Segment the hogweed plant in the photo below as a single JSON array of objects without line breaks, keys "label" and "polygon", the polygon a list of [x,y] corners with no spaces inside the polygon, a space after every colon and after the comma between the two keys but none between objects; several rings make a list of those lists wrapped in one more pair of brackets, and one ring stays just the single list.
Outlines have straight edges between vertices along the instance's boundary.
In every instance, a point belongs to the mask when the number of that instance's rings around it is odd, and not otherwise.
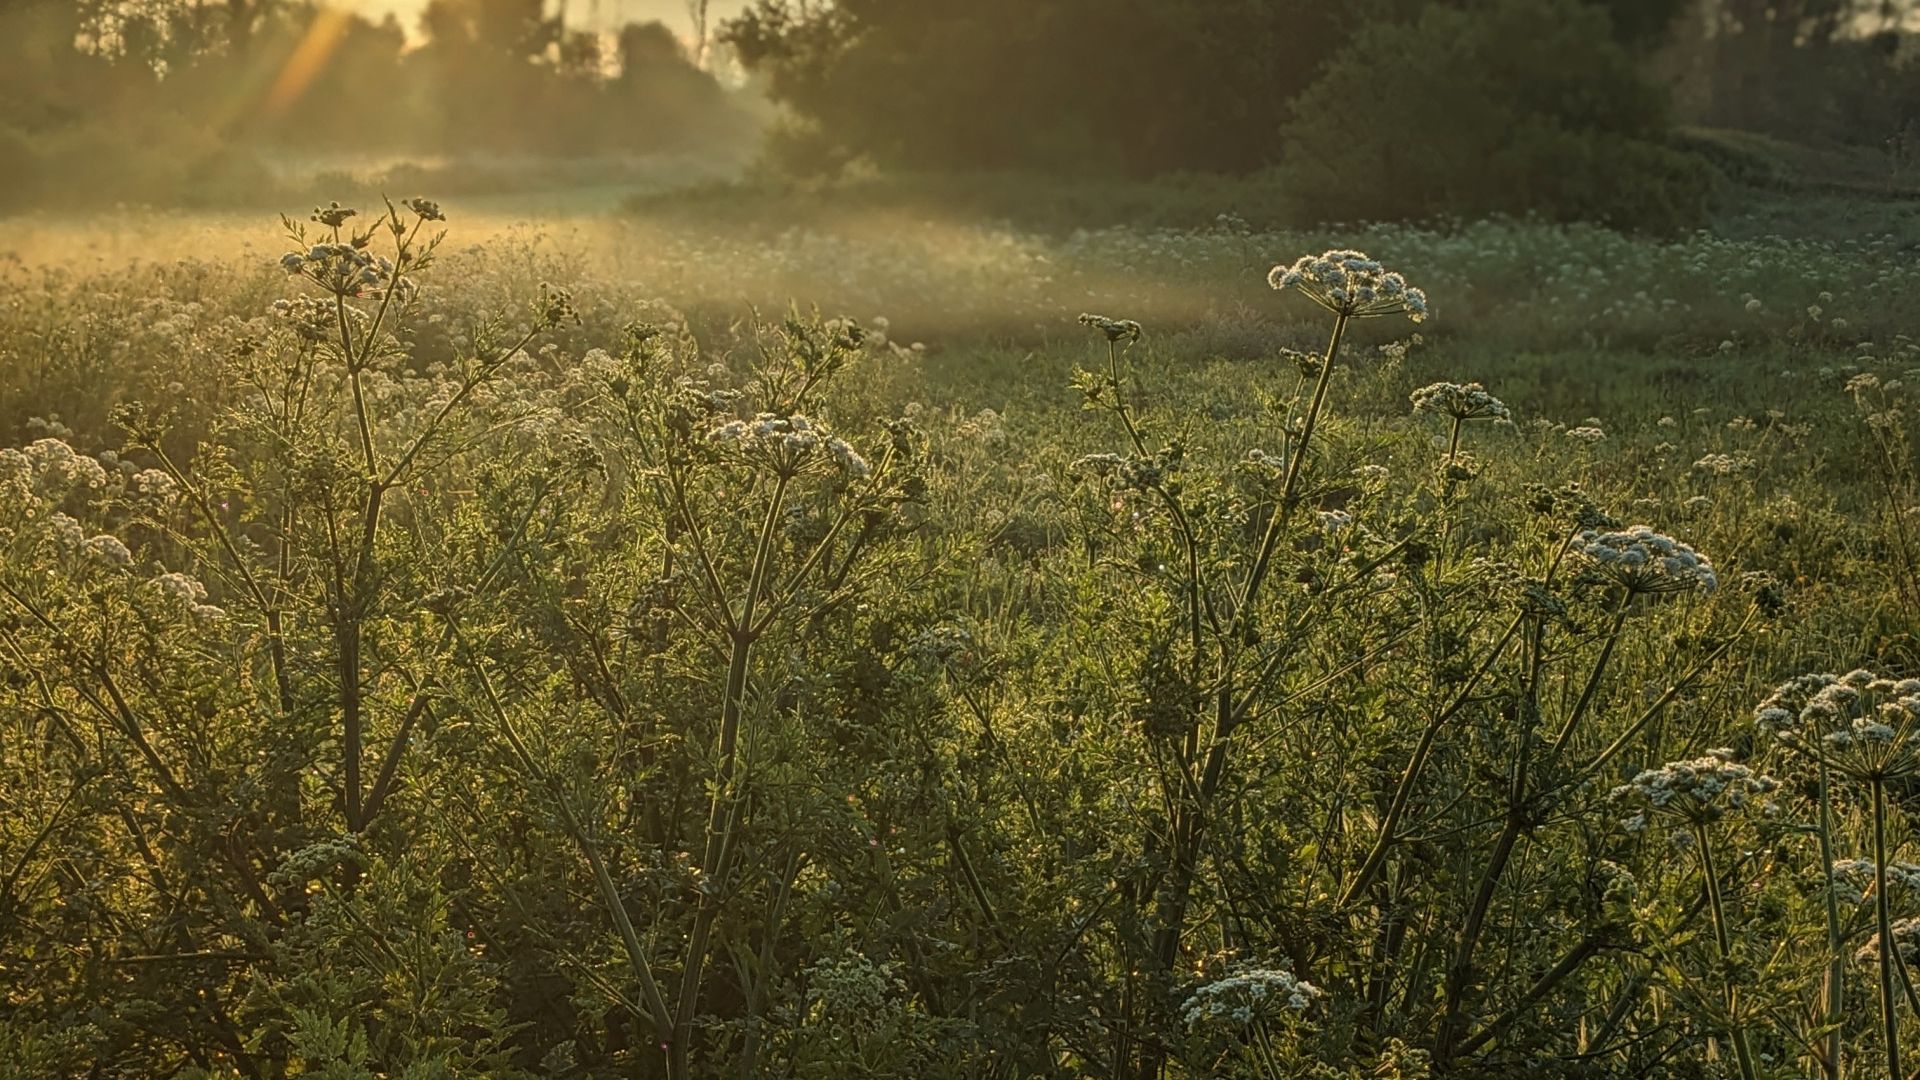
[{"label": "hogweed plant", "polygon": [[1713,827],[1728,815],[1768,805],[1766,798],[1779,789],[1779,782],[1735,761],[1732,750],[1716,749],[1697,759],[1672,762],[1659,769],[1646,770],[1613,791],[1614,798],[1637,809],[1622,825],[1630,832],[1645,832],[1654,821],[1666,821],[1679,827],[1670,839],[1678,848],[1695,850],[1700,861],[1701,877],[1722,970],[1723,1002],[1730,1040],[1743,1080],[1758,1080],[1757,1064],[1743,1021],[1743,997],[1733,975],[1734,948],[1723,894],[1722,870],[1715,860]]},{"label": "hogweed plant", "polygon": [[1181,1006],[1181,1020],[1188,1031],[1204,1040],[1214,1038],[1227,1044],[1211,1069],[1216,1073],[1228,1071],[1227,1060],[1245,1058],[1247,1073],[1272,1080],[1288,1075],[1293,1030],[1323,994],[1319,988],[1285,970],[1244,963],[1236,965],[1223,976],[1194,989]]},{"label": "hogweed plant", "polygon": [[1843,675],[1811,674],[1783,683],[1756,708],[1756,726],[1792,755],[1813,761],[1817,771],[1817,832],[1825,885],[1829,968],[1825,1004],[1828,1022],[1835,1025],[1822,1059],[1830,1073],[1838,1070],[1844,1050],[1840,1042],[1845,954],[1838,911],[1844,864],[1837,859],[1834,801],[1836,783],[1866,788],[1871,817],[1871,856],[1882,1042],[1889,1076],[1902,1076],[1896,982],[1904,989],[1907,1000],[1915,1000],[1907,965],[1896,950],[1889,874],[1898,875],[1899,864],[1890,862],[1888,784],[1914,775],[1920,764],[1913,741],[1920,714],[1920,680],[1896,680],[1861,669]]}]

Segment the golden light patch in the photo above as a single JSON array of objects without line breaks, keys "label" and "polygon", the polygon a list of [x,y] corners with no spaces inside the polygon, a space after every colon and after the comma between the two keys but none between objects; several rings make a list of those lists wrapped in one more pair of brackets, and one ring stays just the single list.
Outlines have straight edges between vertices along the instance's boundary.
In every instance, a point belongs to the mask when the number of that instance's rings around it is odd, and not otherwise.
[{"label": "golden light patch", "polygon": [[293,51],[269,90],[265,105],[269,115],[279,115],[298,100],[331,59],[347,32],[352,16],[339,8],[322,8],[316,15],[306,34]]}]

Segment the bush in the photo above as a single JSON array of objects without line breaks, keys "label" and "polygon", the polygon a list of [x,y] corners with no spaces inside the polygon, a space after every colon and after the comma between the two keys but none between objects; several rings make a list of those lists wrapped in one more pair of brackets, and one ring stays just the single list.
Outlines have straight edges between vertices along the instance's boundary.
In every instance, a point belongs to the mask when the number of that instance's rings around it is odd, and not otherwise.
[{"label": "bush", "polygon": [[1285,133],[1285,181],[1308,215],[1325,220],[1391,220],[1454,214],[1522,213],[1558,220],[1590,220],[1638,230],[1670,232],[1698,225],[1705,213],[1714,175],[1705,162],[1667,145],[1666,106],[1662,92],[1641,77],[1630,55],[1612,38],[1606,13],[1573,0],[1504,0],[1473,12],[1435,4],[1413,21],[1370,24],[1330,61],[1324,76],[1297,99]]}]

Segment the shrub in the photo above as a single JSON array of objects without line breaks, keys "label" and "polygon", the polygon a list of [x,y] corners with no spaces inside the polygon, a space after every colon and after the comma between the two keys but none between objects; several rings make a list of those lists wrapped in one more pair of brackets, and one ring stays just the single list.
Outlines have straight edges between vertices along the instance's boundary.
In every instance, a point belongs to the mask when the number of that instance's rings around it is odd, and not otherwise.
[{"label": "shrub", "polygon": [[1502,0],[1473,12],[1437,5],[1427,7],[1414,22],[1373,22],[1330,60],[1324,76],[1299,97],[1284,132],[1286,181],[1294,198],[1323,219],[1391,220],[1450,214],[1523,213],[1559,220],[1591,220],[1660,233],[1696,226],[1705,214],[1713,174],[1702,161],[1668,146],[1665,102],[1661,91],[1640,76],[1629,54],[1610,37],[1606,13],[1570,0]]}]

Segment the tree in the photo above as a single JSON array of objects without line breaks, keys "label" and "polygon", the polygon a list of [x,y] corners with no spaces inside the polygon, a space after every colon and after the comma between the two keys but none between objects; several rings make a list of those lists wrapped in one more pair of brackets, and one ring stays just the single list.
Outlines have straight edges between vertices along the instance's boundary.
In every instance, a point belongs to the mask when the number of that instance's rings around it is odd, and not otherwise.
[{"label": "tree", "polygon": [[983,0],[962,8],[910,0],[846,0],[830,5],[800,0],[762,0],[723,27],[721,39],[812,132],[812,138],[888,165],[934,169],[1035,167],[1066,171],[1241,171],[1272,162],[1287,99],[1303,87],[1345,32],[1346,8],[1264,0],[1049,0]]},{"label": "tree", "polygon": [[1473,11],[1430,5],[1415,22],[1370,22],[1329,64],[1323,77],[1296,100],[1286,133],[1285,181],[1307,214],[1330,220],[1382,220],[1496,213],[1535,213],[1554,219],[1598,220],[1624,227],[1664,231],[1698,224],[1710,189],[1710,173],[1700,161],[1668,146],[1665,93],[1642,76],[1632,56],[1611,37],[1605,12],[1576,0],[1498,0]]}]

